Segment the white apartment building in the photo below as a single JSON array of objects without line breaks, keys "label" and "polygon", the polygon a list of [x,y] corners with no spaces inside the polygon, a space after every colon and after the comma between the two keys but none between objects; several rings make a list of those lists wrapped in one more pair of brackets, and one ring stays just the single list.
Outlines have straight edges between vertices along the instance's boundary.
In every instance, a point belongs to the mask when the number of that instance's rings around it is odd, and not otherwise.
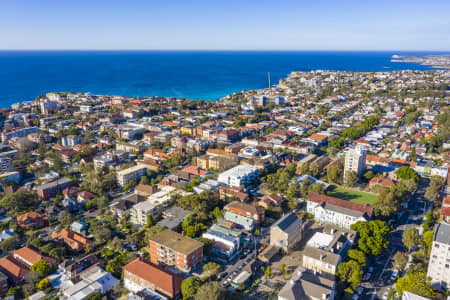
[{"label": "white apartment building", "polygon": [[137,165],[117,172],[117,181],[119,185],[123,187],[133,180],[137,182],[139,180],[147,173],[147,167],[142,165]]},{"label": "white apartment building", "polygon": [[239,165],[232,168],[220,174],[218,178],[218,181],[228,186],[232,186],[236,187],[248,185],[252,180],[256,179],[259,175],[259,169],[254,166],[249,166]]},{"label": "white apartment building", "polygon": [[345,157],[344,172],[344,179],[347,172],[354,171],[358,176],[361,176],[364,171],[366,167],[366,160],[367,150],[362,147],[361,145],[357,145],[356,148],[348,150],[346,153]]},{"label": "white apartment building", "polygon": [[427,275],[431,280],[432,285],[446,289],[450,289],[450,224],[445,223],[441,222],[438,225],[434,235],[428,268]]},{"label": "white apartment building", "polygon": [[39,131],[39,128],[35,126],[31,127],[29,127],[21,128],[16,130],[4,132],[3,131],[1,136],[2,138],[2,142],[4,143],[12,139],[18,138],[25,137],[31,134],[36,133]]},{"label": "white apartment building", "polygon": [[14,168],[13,167],[13,159],[9,157],[0,157],[0,171],[1,173],[12,172]]},{"label": "white apartment building", "polygon": [[[158,217],[161,214],[162,210],[170,204],[171,196],[176,189],[170,186],[162,186],[161,190],[149,196],[145,201],[135,204],[130,210],[130,221],[134,224],[142,225],[146,225],[148,216],[150,215],[154,218]],[[185,192],[179,191],[178,193],[182,195],[191,194]]]},{"label": "white apartment building", "polygon": [[306,201],[307,205],[307,212],[313,214],[315,220],[344,228],[349,229],[351,225],[359,221],[368,221],[371,219],[373,212],[373,207],[336,198],[316,193],[310,193]]}]

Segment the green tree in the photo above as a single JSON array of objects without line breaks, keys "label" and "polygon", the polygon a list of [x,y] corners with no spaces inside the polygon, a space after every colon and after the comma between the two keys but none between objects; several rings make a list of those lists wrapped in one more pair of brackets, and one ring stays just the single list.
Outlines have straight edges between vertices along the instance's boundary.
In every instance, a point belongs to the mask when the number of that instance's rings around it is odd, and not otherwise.
[{"label": "green tree", "polygon": [[286,265],[282,263],[281,265],[280,263],[280,270],[283,276],[286,276],[287,274]]},{"label": "green tree", "polygon": [[417,229],[410,227],[404,230],[402,237],[402,241],[406,248],[410,251],[419,243],[419,235]]},{"label": "green tree", "polygon": [[327,178],[330,183],[338,184],[342,184],[343,168],[342,164],[339,160],[340,163],[336,163],[330,166],[327,170]]},{"label": "green tree", "polygon": [[357,231],[359,235],[358,244],[358,248],[365,253],[376,256],[382,254],[383,250],[387,248],[389,242],[388,237],[390,230],[386,223],[383,221],[377,220],[373,220],[369,222],[361,221],[351,225],[351,229]]},{"label": "green tree", "polygon": [[349,258],[354,260],[360,264],[363,268],[366,264],[366,260],[367,262],[366,255],[362,251],[355,249],[350,249],[348,252],[348,256]]},{"label": "green tree", "polygon": [[402,166],[397,169],[395,173],[399,179],[413,179],[417,182],[419,179],[419,177],[416,171],[411,168],[407,166]]},{"label": "green tree", "polygon": [[198,279],[194,277],[190,277],[183,280],[181,285],[181,289],[182,295],[184,300],[192,299],[195,295],[200,287],[200,283]]},{"label": "green tree", "polygon": [[399,295],[402,295],[404,291],[407,291],[424,297],[431,298],[435,298],[436,294],[430,286],[431,285],[427,278],[426,273],[422,271],[418,272],[412,271],[408,271],[405,277],[398,279],[396,285],[396,289]]},{"label": "green tree", "polygon": [[271,270],[271,266],[267,266],[264,272],[266,278],[270,278],[274,275],[273,274]]},{"label": "green tree", "polygon": [[292,200],[301,196],[300,184],[299,184],[297,180],[293,180],[288,189],[286,193],[286,197],[288,200]]},{"label": "green tree", "polygon": [[9,251],[10,251],[16,248],[18,244],[18,241],[16,237],[14,236],[9,238],[8,238],[1,243],[1,249],[6,252]]},{"label": "green tree", "polygon": [[429,253],[431,249],[433,240],[434,240],[434,232],[433,230],[429,230],[429,231],[424,232],[423,237],[423,242],[427,250],[427,253]]},{"label": "green tree", "polygon": [[393,264],[396,269],[400,270],[400,272],[403,272],[404,268],[405,268],[408,262],[408,254],[404,252],[399,251],[397,252],[396,252],[393,258]]},{"label": "green tree", "polygon": [[216,281],[211,281],[213,282],[208,282],[204,284],[200,287],[195,295],[194,299],[197,300],[221,300],[223,299],[225,295],[225,291],[220,284]]},{"label": "green tree", "polygon": [[150,213],[147,217],[147,227],[150,227],[154,225],[153,219],[151,214]]},{"label": "green tree", "polygon": [[386,188],[382,188],[378,198],[377,199],[374,205],[375,211],[376,209],[377,214],[386,217],[388,217],[392,215],[397,212],[400,206],[399,200],[391,189]]},{"label": "green tree", "polygon": [[440,197],[440,191],[442,190],[443,184],[444,182],[442,178],[438,176],[433,176],[430,180],[429,184],[424,195],[427,200],[433,202],[437,201]]},{"label": "green tree", "polygon": [[144,185],[148,185],[149,183],[148,177],[147,176],[143,176],[140,181],[140,184]]},{"label": "green tree", "polygon": [[342,263],[338,266],[337,276],[341,282],[346,283],[351,286],[352,290],[356,290],[360,283],[362,279],[363,271],[362,267],[356,261],[352,260]]},{"label": "green tree", "polygon": [[102,298],[102,294],[99,292],[95,292],[89,295],[85,298],[83,299],[88,300],[101,300]]},{"label": "green tree", "polygon": [[50,264],[44,260],[41,259],[30,267],[30,270],[37,272],[40,276],[42,278],[47,276],[52,272],[52,268]]},{"label": "green tree", "polygon": [[211,274],[216,274],[221,271],[221,266],[214,262],[209,262],[203,266],[203,271],[208,272]]},{"label": "green tree", "polygon": [[353,187],[357,185],[359,179],[357,173],[353,171],[350,171],[345,173],[345,184],[350,187]]},{"label": "green tree", "polygon": [[47,289],[51,284],[49,279],[45,278],[38,282],[38,284],[36,286],[37,290],[39,291]]}]

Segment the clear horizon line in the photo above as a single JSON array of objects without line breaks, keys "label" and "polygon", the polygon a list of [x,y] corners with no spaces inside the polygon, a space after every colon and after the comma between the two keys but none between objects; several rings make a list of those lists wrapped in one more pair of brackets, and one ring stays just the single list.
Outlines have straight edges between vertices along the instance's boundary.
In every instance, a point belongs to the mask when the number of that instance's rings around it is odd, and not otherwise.
[{"label": "clear horizon line", "polygon": [[375,50],[365,49],[137,49],[139,48],[131,49],[104,49],[100,48],[96,49],[92,48],[92,49],[86,48],[88,49],[63,49],[53,48],[46,49],[42,48],[42,49],[36,48],[38,49],[0,49],[1,52],[12,51],[112,51],[152,51],[156,52],[167,51],[179,52],[184,51],[186,52],[191,51],[201,51],[216,52],[220,51],[227,52],[252,52],[250,51],[259,52],[431,52],[429,53],[437,52],[450,53],[450,50],[429,50],[407,49],[394,50],[390,49]]}]

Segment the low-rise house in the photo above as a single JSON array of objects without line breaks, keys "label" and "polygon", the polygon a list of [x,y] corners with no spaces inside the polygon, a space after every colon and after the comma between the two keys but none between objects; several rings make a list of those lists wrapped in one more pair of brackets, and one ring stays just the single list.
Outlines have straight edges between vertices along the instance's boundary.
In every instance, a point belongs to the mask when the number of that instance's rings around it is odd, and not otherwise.
[{"label": "low-rise house", "polygon": [[203,243],[182,235],[170,230],[164,230],[162,232],[152,235],[149,241],[150,258],[152,263],[173,266],[184,272],[188,272],[203,259]]},{"label": "low-rise house", "polygon": [[41,260],[45,261],[50,264],[54,264],[55,263],[55,259],[42,255],[37,251],[26,246],[14,251],[13,252],[13,257],[18,260],[20,261],[29,267],[30,267]]},{"label": "low-rise house", "polygon": [[24,263],[16,259],[11,255],[8,255],[0,259],[0,271],[6,275],[10,281],[14,283],[14,284],[18,284],[23,281],[28,273],[30,272],[28,266]]},{"label": "low-rise house", "polygon": [[266,209],[270,207],[273,208],[281,207],[280,206],[284,199],[283,196],[275,194],[270,194],[263,196],[257,203],[257,205],[264,207]]},{"label": "low-rise house", "polygon": [[307,212],[314,215],[314,219],[323,222],[349,229],[351,225],[359,221],[367,221],[371,220],[373,213],[373,207],[344,200],[317,193],[310,193],[306,201],[307,205]]},{"label": "low-rise house", "polygon": [[16,219],[18,224],[21,228],[28,229],[38,229],[43,227],[47,225],[48,221],[48,219],[46,215],[42,213],[38,212],[28,212],[17,217]]},{"label": "low-rise house", "polygon": [[138,184],[135,189],[135,193],[140,196],[147,197],[148,197],[155,193],[159,191],[158,187],[150,185],[142,184]]},{"label": "low-rise house", "polygon": [[303,253],[303,267],[310,270],[324,274],[329,274],[334,275],[337,271],[338,265],[342,262],[346,255],[348,250],[352,247],[356,234],[354,231],[343,231],[332,228],[329,233],[323,232],[316,232],[308,241]]},{"label": "low-rise house", "polygon": [[302,237],[302,227],[303,223],[301,219],[297,215],[293,213],[288,213],[272,225],[270,229],[270,245],[283,249],[286,252],[300,241]]},{"label": "low-rise house", "polygon": [[84,299],[90,295],[97,292],[101,294],[104,294],[113,289],[120,281],[109,273],[105,271],[98,266],[88,269],[81,274],[80,275],[80,281],[73,285],[63,291],[63,296],[68,299]]},{"label": "low-rise house", "polygon": [[278,294],[278,300],[302,300],[306,299],[317,300],[331,300],[335,299],[335,282],[331,280],[304,269],[302,267],[298,267],[294,272],[291,279],[283,287]]},{"label": "low-rise house", "polygon": [[87,201],[95,198],[96,196],[95,194],[88,191],[81,191],[83,192],[79,192],[77,196],[77,202],[81,204],[83,204],[87,202]]},{"label": "low-rise house", "polygon": [[243,203],[235,201],[228,204],[224,207],[225,215],[224,214],[225,219],[239,225],[245,229],[250,231],[253,230],[256,225],[260,225],[264,219],[264,209],[261,207],[256,207],[250,204]]},{"label": "low-rise house", "polygon": [[49,183],[43,184],[37,187],[36,189],[38,196],[40,200],[47,200],[51,198],[51,197],[55,197],[58,192],[61,192],[68,187],[72,186],[72,180],[69,178],[62,178],[56,180]]},{"label": "low-rise house", "polygon": [[74,260],[72,259],[68,260],[64,260],[63,262],[59,264],[58,269],[64,276],[70,280],[78,281],[81,273],[88,268],[98,264],[98,260],[94,253],[84,257],[78,260]]},{"label": "low-rise house", "polygon": [[59,232],[54,232],[51,237],[57,240],[60,240],[74,250],[81,251],[85,249],[88,243],[88,239],[72,231],[65,229],[63,229]]},{"label": "low-rise house", "polygon": [[373,188],[378,186],[381,187],[386,188],[390,188],[394,186],[395,184],[393,180],[388,178],[377,177],[373,177],[369,182],[369,188]]},{"label": "low-rise house", "polygon": [[192,212],[176,206],[169,207],[171,208],[165,209],[162,213],[162,220],[160,220],[157,224],[158,226],[162,228],[166,228],[173,231],[177,231],[184,220],[188,215],[192,215],[194,213]]},{"label": "low-rise house", "polygon": [[123,276],[125,288],[132,292],[136,293],[146,289],[160,293],[172,299],[178,298],[181,294],[181,284],[184,277],[173,273],[168,270],[162,268],[161,266],[155,265],[150,262],[140,258],[138,258],[123,267]]},{"label": "low-rise house", "polygon": [[219,196],[220,200],[225,201],[227,201],[233,199],[242,202],[246,202],[249,198],[248,194],[244,192],[242,188],[238,187],[230,187],[220,186],[219,189]]},{"label": "low-rise house", "polygon": [[213,254],[218,256],[227,260],[232,260],[238,252],[240,245],[240,238],[215,230],[211,229],[204,233],[203,233],[202,237],[210,240],[214,241],[212,252]]}]

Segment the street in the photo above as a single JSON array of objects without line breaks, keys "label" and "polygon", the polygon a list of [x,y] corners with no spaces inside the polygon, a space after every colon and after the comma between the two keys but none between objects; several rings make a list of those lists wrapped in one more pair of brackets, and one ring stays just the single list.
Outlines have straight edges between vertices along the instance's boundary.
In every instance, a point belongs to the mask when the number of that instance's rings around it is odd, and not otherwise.
[{"label": "street", "polygon": [[[393,264],[393,257],[397,251],[405,251],[402,241],[402,235],[404,230],[409,227],[418,227],[422,224],[424,215],[428,206],[428,202],[424,197],[425,191],[428,184],[426,180],[423,180],[414,195],[410,197],[408,207],[409,208],[401,210],[401,214],[394,229],[389,236],[389,244],[388,249],[371,264],[370,264],[374,269],[372,276],[361,284],[361,286],[365,287],[360,299],[383,299],[383,295],[388,292],[391,288],[395,288],[395,282],[397,281],[391,279],[392,273],[394,269]],[[403,276],[400,273],[398,277]]]}]

